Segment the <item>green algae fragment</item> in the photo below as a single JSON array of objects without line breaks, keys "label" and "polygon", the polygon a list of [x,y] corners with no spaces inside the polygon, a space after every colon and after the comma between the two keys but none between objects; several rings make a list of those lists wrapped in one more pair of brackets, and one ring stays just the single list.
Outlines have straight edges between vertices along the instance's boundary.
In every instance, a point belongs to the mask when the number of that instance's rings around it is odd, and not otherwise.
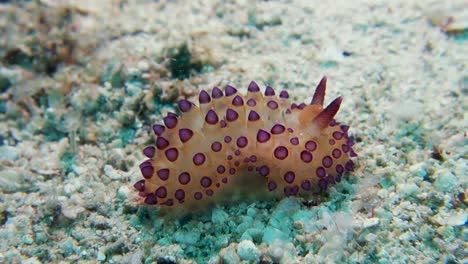
[{"label": "green algae fragment", "polygon": [[2,60],[3,61],[4,61],[6,65],[16,65],[28,70],[32,69],[33,63],[33,58],[28,55],[20,49],[19,48],[15,48],[13,49],[8,51]]},{"label": "green algae fragment", "polygon": [[71,153],[73,152],[66,150],[60,157],[60,163],[62,172],[64,172],[64,174],[68,174],[71,171],[76,159],[74,153]]},{"label": "green algae fragment", "polygon": [[123,87],[125,77],[123,71],[123,66],[119,62],[115,62],[110,64],[101,76],[100,79],[101,79],[101,83],[109,82],[113,88],[118,88]]},{"label": "green algae fragment", "polygon": [[191,231],[178,231],[174,234],[174,238],[177,243],[180,243],[188,245],[196,246],[198,241],[200,240],[200,234],[199,232]]},{"label": "green algae fragment", "polygon": [[337,62],[333,61],[324,61],[326,62],[321,62],[319,65],[320,67],[324,69],[335,68],[337,66]]},{"label": "green algae fragment", "polygon": [[454,34],[450,34],[456,43],[461,44],[462,44],[468,40],[468,29],[464,29],[466,30],[463,30]]},{"label": "green algae fragment", "polygon": [[133,128],[128,128],[122,130],[119,135],[120,141],[121,141],[119,145],[121,146],[119,147],[123,147],[131,143],[133,140],[135,136],[136,132]]},{"label": "green algae fragment", "polygon": [[276,228],[272,227],[267,227],[264,232],[264,234],[262,240],[264,242],[269,245],[273,244],[275,240],[285,241],[289,241],[288,235]]},{"label": "green algae fragment", "polygon": [[60,117],[58,120],[56,116],[53,112],[46,112],[44,118],[44,122],[43,127],[40,132],[44,135],[44,138],[48,141],[58,141],[68,135],[68,134],[59,128],[64,128],[64,117]]},{"label": "green algae fragment", "polygon": [[395,184],[394,183],[393,178],[392,180],[390,176],[386,177],[385,177],[380,181],[380,185],[385,189],[387,189],[391,186]]},{"label": "green algae fragment", "polygon": [[9,80],[10,79],[2,75],[0,75],[0,93],[6,92],[11,86],[12,84],[13,83]]},{"label": "green algae fragment", "polygon": [[435,188],[439,191],[444,192],[448,192],[452,190],[457,186],[458,186],[458,180],[456,176],[449,172],[448,172],[445,174],[439,175],[436,179],[435,184]]},{"label": "green algae fragment", "polygon": [[202,62],[193,61],[192,56],[188,48],[187,44],[183,44],[177,48],[170,49],[169,56],[170,58],[168,68],[171,73],[173,78],[176,78],[181,80],[184,79],[189,78],[192,71],[199,72],[202,70],[203,66]]}]

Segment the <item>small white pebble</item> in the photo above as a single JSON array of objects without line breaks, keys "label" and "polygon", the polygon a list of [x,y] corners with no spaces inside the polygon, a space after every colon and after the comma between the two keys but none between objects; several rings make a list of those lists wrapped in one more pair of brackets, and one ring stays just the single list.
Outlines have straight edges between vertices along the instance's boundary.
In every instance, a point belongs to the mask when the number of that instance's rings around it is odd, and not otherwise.
[{"label": "small white pebble", "polygon": [[257,261],[260,257],[260,252],[253,242],[249,240],[243,240],[238,244],[237,248],[237,252],[242,260],[255,261]]},{"label": "small white pebble", "polygon": [[106,255],[100,250],[97,255],[97,260],[100,261],[104,261],[106,259]]},{"label": "small white pebble", "polygon": [[363,227],[366,228],[367,228],[375,226],[379,224],[379,219],[377,218],[367,218],[369,219],[364,219],[363,223]]},{"label": "small white pebble", "polygon": [[118,180],[122,178],[122,174],[121,176],[111,165],[105,165],[104,167],[104,171],[105,175],[109,177],[110,179],[114,180]]},{"label": "small white pebble", "polygon": [[145,72],[149,70],[149,64],[146,60],[143,60],[139,61],[137,66],[140,71]]}]

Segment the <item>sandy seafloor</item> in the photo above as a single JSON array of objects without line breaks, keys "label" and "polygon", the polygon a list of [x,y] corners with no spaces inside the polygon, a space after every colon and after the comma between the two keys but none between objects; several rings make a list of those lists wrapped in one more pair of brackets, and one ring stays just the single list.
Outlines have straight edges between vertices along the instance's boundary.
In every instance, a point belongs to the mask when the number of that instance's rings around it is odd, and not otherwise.
[{"label": "sandy seafloor", "polygon": [[[0,263],[383,263],[468,263],[467,194],[467,107],[468,77],[467,4],[463,1],[333,1],[214,1],[73,1],[0,1]],[[141,177],[138,166],[144,159],[141,149],[154,141],[150,124],[161,122],[162,115],[174,110],[178,99],[189,98],[195,102],[199,90],[229,84],[245,88],[251,80],[288,91],[297,102],[309,101],[315,86],[324,74],[328,77],[327,103],[340,94],[344,99],[337,120],[350,125],[350,133],[356,140],[355,148],[359,155],[354,172],[323,196],[320,204],[307,206],[300,198],[249,201],[216,207],[199,214],[171,220],[161,217],[156,209],[136,206],[133,183]]]}]

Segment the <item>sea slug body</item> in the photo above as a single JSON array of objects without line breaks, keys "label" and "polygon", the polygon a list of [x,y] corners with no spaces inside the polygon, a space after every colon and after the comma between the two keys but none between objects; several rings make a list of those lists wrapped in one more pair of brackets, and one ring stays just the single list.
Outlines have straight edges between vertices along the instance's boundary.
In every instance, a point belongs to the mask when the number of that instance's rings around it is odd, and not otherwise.
[{"label": "sea slug body", "polygon": [[148,159],[139,165],[143,179],[133,184],[144,204],[162,206],[195,205],[223,193],[225,188],[229,188],[236,177],[241,174],[252,174],[248,177],[261,177],[265,185],[260,187],[284,196],[300,195],[327,189],[331,185],[341,181],[342,174],[353,170],[354,165],[350,157],[357,156],[352,147],[354,143],[348,135],[348,126],[341,124],[334,119],[342,101],[341,97],[336,98],[327,107],[323,108],[327,78],[323,77],[317,87],[310,105],[291,103],[287,92],[283,90],[277,95],[271,87],[267,86],[263,94],[255,81],[249,84],[247,94],[242,96],[234,87],[228,85],[224,92],[217,87],[213,88],[211,94],[203,90],[199,94],[199,106],[185,100],[179,101],[180,117],[170,112],[163,120],[163,124],[154,124],[153,131],[156,136],[155,145],[146,147],[142,152]]}]

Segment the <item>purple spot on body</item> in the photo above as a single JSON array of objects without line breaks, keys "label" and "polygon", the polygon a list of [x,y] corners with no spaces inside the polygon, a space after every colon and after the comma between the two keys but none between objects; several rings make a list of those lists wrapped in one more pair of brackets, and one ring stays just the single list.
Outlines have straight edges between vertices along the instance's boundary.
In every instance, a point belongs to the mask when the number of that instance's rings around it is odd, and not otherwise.
[{"label": "purple spot on body", "polygon": [[288,99],[289,97],[289,95],[287,91],[284,90],[280,92],[279,97],[284,99]]},{"label": "purple spot on body", "polygon": [[345,165],[345,169],[348,171],[353,171],[354,169],[354,165],[353,161],[349,160],[348,160]]},{"label": "purple spot on body", "polygon": [[264,177],[268,176],[268,175],[270,171],[269,167],[265,165],[261,166],[258,170],[259,174]]},{"label": "purple spot on body", "polygon": [[340,164],[339,163],[336,167],[336,171],[338,174],[342,174],[344,171],[344,167]]},{"label": "purple spot on body", "polygon": [[226,111],[226,120],[230,122],[232,122],[238,119],[239,115],[238,114],[236,111],[229,108]]},{"label": "purple spot on body", "polygon": [[291,128],[287,128],[287,131],[291,133],[293,133],[295,131]]},{"label": "purple spot on body", "polygon": [[342,148],[343,152],[346,153],[350,151],[350,147],[348,145],[344,144],[343,143]]},{"label": "purple spot on body", "polygon": [[182,172],[178,177],[179,183],[183,185],[185,185],[190,182],[191,178],[190,174],[186,172]]},{"label": "purple spot on body", "polygon": [[167,199],[165,202],[161,203],[162,205],[171,206],[173,205],[173,199]]},{"label": "purple spot on body", "polygon": [[232,104],[235,106],[241,106],[245,103],[244,102],[241,96],[238,95],[234,97],[232,101]]},{"label": "purple spot on body", "polygon": [[205,161],[206,158],[204,154],[202,153],[196,153],[193,157],[193,163],[198,166],[202,165]]},{"label": "purple spot on body", "polygon": [[317,144],[316,142],[311,140],[312,141],[307,141],[305,145],[305,148],[310,151],[312,152],[313,151],[317,148]]},{"label": "purple spot on body", "polygon": [[337,131],[336,131],[332,133],[333,138],[337,140],[340,140],[343,136],[343,134],[341,132]]},{"label": "purple spot on body", "polygon": [[212,91],[212,97],[215,99],[221,98],[223,95],[223,94],[222,90],[217,87],[214,87]]},{"label": "purple spot on body", "polygon": [[283,146],[278,146],[280,147],[275,148],[274,153],[275,158],[280,159],[278,160],[283,160],[287,158],[288,154],[288,150],[287,148]]},{"label": "purple spot on body", "polygon": [[155,194],[151,193],[147,195],[144,202],[149,205],[153,205],[157,204],[157,198]]},{"label": "purple spot on body", "polygon": [[316,169],[316,173],[317,177],[322,178],[326,176],[326,172],[324,168],[323,167],[319,167]]},{"label": "purple spot on body", "polygon": [[251,157],[250,155],[250,161],[252,162],[256,162],[257,160],[257,156],[256,155],[252,155]]},{"label": "purple spot on body", "polygon": [[239,150],[235,150],[234,154],[237,156],[239,156],[241,153],[241,151]]},{"label": "purple spot on body", "polygon": [[227,126],[227,122],[226,124],[225,120],[221,120],[220,122],[220,126],[221,128],[225,128]]},{"label": "purple spot on body", "polygon": [[243,148],[247,146],[248,144],[248,139],[244,136],[242,136],[238,138],[236,143],[239,148]]},{"label": "purple spot on body", "polygon": [[152,126],[154,134],[158,136],[161,136],[164,131],[165,131],[165,127],[161,125],[157,124],[155,124],[154,126],[153,124],[153,128]]},{"label": "purple spot on body", "polygon": [[301,188],[307,191],[311,189],[311,182],[308,180],[304,180],[303,182],[302,180],[301,187]]},{"label": "purple spot on body", "polygon": [[151,158],[153,158],[155,154],[155,153],[156,150],[154,146],[149,146],[145,148],[144,147],[143,153],[146,157]]},{"label": "purple spot on body", "polygon": [[201,192],[195,192],[194,194],[194,198],[197,200],[201,200],[203,195],[202,194]]},{"label": "purple spot on body", "polygon": [[240,162],[239,161],[235,161],[234,164],[237,168],[240,164]]},{"label": "purple spot on body", "polygon": [[179,129],[179,139],[184,143],[188,141],[193,135],[194,134],[192,130],[187,128],[181,128],[183,129]]},{"label": "purple spot on body", "polygon": [[277,184],[273,181],[269,181],[267,185],[269,191],[272,191],[276,189],[277,188]]},{"label": "purple spot on body", "polygon": [[166,157],[169,161],[174,162],[176,159],[177,161],[178,155],[178,150],[175,148],[171,148],[167,150],[166,149],[165,154]]},{"label": "purple spot on body", "polygon": [[225,171],[225,167],[223,165],[219,165],[217,168],[217,172],[220,174],[223,174]]},{"label": "purple spot on body", "polygon": [[178,189],[177,191],[176,189],[174,196],[177,200],[182,201],[185,197],[185,191],[182,189]]},{"label": "purple spot on body", "polygon": [[333,139],[329,139],[329,143],[330,145],[334,145],[335,144],[335,140]]},{"label": "purple spot on body", "polygon": [[326,189],[328,184],[326,180],[324,179],[320,179],[322,180],[319,180],[318,184],[320,189],[324,190]]},{"label": "purple spot on body", "polygon": [[337,175],[336,177],[335,175],[335,181],[338,182],[336,183],[341,182],[341,175]]},{"label": "purple spot on body", "polygon": [[271,137],[269,133],[267,131],[260,129],[259,128],[257,135],[257,141],[261,143],[267,142],[270,138]]},{"label": "purple spot on body", "polygon": [[150,160],[147,160],[145,161],[139,165],[140,169],[144,167],[151,166],[152,166],[152,164]]},{"label": "purple spot on body", "polygon": [[230,96],[236,93],[237,93],[237,89],[236,89],[233,87],[229,85],[227,85],[225,89],[225,92],[226,96]]},{"label": "purple spot on body", "polygon": [[251,98],[251,99],[248,100],[247,103],[248,106],[252,107],[256,106],[256,101],[255,100]]},{"label": "purple spot on body", "polygon": [[335,148],[334,150],[333,148],[332,155],[335,159],[336,159],[340,158],[342,153],[340,149]]},{"label": "purple spot on body", "polygon": [[225,136],[224,138],[224,142],[226,143],[230,143],[232,140],[233,139],[229,136]]},{"label": "purple spot on body", "polygon": [[297,195],[297,194],[299,191],[299,186],[295,185],[296,186],[292,186],[291,189],[291,194],[293,195]]},{"label": "purple spot on body", "polygon": [[161,150],[164,149],[169,146],[169,141],[164,138],[165,137],[159,136],[156,140],[156,147]]},{"label": "purple spot on body", "polygon": [[163,118],[163,121],[166,127],[169,127],[167,128],[171,129],[177,126],[177,122],[178,122],[176,117],[172,116],[165,116],[167,117]]},{"label": "purple spot on body", "polygon": [[259,92],[260,90],[259,86],[253,81],[249,84],[248,89],[248,91],[251,92]]},{"label": "purple spot on body", "polygon": [[267,103],[268,108],[273,109],[271,110],[276,110],[278,107],[278,103],[276,101],[272,100]]},{"label": "purple spot on body", "polygon": [[212,109],[210,109],[207,113],[205,117],[206,124],[207,123],[213,125],[217,124],[219,120],[218,116],[214,110]]},{"label": "purple spot on body", "polygon": [[313,157],[312,153],[308,152],[310,151],[305,150],[301,152],[301,160],[306,163],[310,163],[312,161]]},{"label": "purple spot on body", "polygon": [[135,188],[135,189],[141,192],[143,192],[145,189],[145,180],[141,180],[137,182],[132,186]]},{"label": "purple spot on body", "polygon": [[271,129],[271,133],[275,135],[283,133],[285,131],[285,127],[283,125],[279,124],[275,124]]},{"label": "purple spot on body", "polygon": [[200,183],[202,187],[207,188],[210,186],[211,186],[212,182],[211,178],[207,177],[208,176],[204,176],[200,179]]},{"label": "purple spot on body", "polygon": [[199,95],[199,103],[201,104],[205,104],[210,102],[211,100],[210,95],[204,90],[202,90]]},{"label": "purple spot on body", "polygon": [[233,159],[232,155],[228,155],[227,158],[227,160],[232,160]]},{"label": "purple spot on body", "polygon": [[187,112],[191,110],[193,104],[190,101],[186,100],[183,99],[178,102],[179,110],[180,108],[181,112]]},{"label": "purple spot on body", "polygon": [[260,118],[259,114],[255,111],[251,110],[249,113],[248,118],[249,121],[256,121],[260,119]]},{"label": "purple spot on body", "polygon": [[229,174],[234,175],[236,172],[237,171],[233,168],[230,168],[229,170]]},{"label": "purple spot on body", "polygon": [[298,105],[298,109],[303,110],[305,108],[306,104],[304,103],[302,103]]},{"label": "purple spot on body", "polygon": [[159,169],[157,172],[158,177],[162,180],[165,181],[169,178],[169,170],[167,169]]},{"label": "purple spot on body", "polygon": [[140,165],[140,170],[142,174],[143,177],[147,179],[151,178],[153,176],[154,172],[154,168],[150,163],[149,165],[143,166]]},{"label": "purple spot on body", "polygon": [[220,181],[223,181],[221,182],[225,184],[229,181],[228,180],[227,178],[224,178]]},{"label": "purple spot on body", "polygon": [[158,188],[155,193],[157,197],[161,198],[165,198],[167,195],[167,191],[165,187],[163,186],[162,186]]},{"label": "purple spot on body", "polygon": [[265,96],[274,96],[275,94],[274,89],[272,87],[268,86],[267,86],[264,93]]},{"label": "purple spot on body", "polygon": [[328,175],[326,178],[327,182],[330,184],[334,184],[335,183],[335,179],[334,179],[333,175]]},{"label": "purple spot on body", "polygon": [[286,182],[290,184],[294,182],[295,177],[295,173],[291,171],[289,171],[285,173],[283,177]]},{"label": "purple spot on body", "polygon": [[340,127],[342,131],[346,133],[349,129],[349,126],[345,125],[341,125]]},{"label": "purple spot on body", "polygon": [[216,141],[212,143],[211,147],[212,151],[217,152],[219,152],[222,148],[222,144],[220,142]]},{"label": "purple spot on body", "polygon": [[291,114],[291,110],[290,109],[286,109],[285,114]]},{"label": "purple spot on body", "polygon": [[322,161],[322,165],[326,168],[330,168],[332,166],[333,162],[332,158],[330,156],[327,156],[323,157]]},{"label": "purple spot on body", "polygon": [[299,139],[296,137],[294,137],[290,139],[290,143],[293,145],[298,145],[299,143]]},{"label": "purple spot on body", "polygon": [[204,192],[209,196],[212,196],[214,194],[213,190],[209,189]]},{"label": "purple spot on body", "polygon": [[350,153],[350,157],[357,157],[358,156],[355,151],[351,149]]},{"label": "purple spot on body", "polygon": [[295,103],[292,103],[291,106],[292,111],[293,110],[297,108],[299,106]]}]

